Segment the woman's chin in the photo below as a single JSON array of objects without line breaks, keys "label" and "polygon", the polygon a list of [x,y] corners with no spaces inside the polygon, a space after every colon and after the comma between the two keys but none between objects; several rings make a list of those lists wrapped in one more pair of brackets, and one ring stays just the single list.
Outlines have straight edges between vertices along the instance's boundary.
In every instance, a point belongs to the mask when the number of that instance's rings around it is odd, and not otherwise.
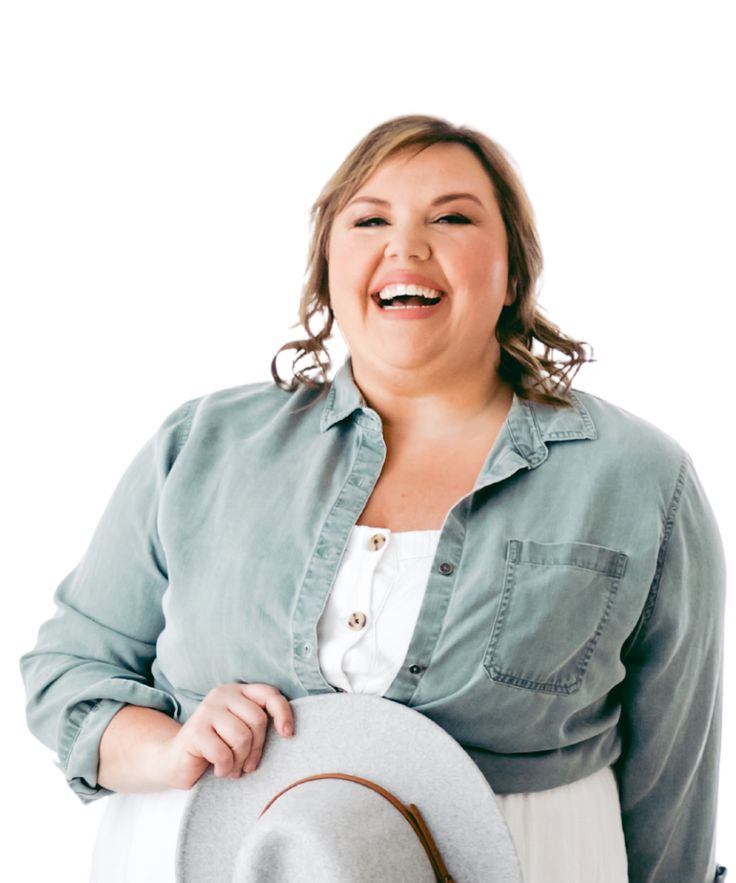
[{"label": "woman's chin", "polygon": [[366,369],[381,376],[389,381],[403,377],[410,379],[417,376],[435,374],[441,366],[442,361],[441,354],[436,351],[432,351],[425,347],[421,348],[416,348],[396,346],[390,348],[386,347],[374,349],[371,353],[370,359],[365,365]]}]

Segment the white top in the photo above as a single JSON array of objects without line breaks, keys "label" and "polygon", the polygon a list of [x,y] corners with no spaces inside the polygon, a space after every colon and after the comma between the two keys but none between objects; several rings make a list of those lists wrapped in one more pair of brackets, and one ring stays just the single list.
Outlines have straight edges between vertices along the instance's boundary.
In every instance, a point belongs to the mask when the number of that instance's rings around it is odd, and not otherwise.
[{"label": "white top", "polygon": [[356,525],[353,529],[324,612],[317,626],[319,663],[326,680],[346,692],[369,693],[381,696],[388,690],[406,656],[422,603],[429,574],[441,531],[435,530],[401,532]]},{"label": "white top", "polygon": [[[318,649],[320,666],[328,682],[344,691],[384,695],[404,660],[415,627],[440,534],[439,530],[398,532],[356,524],[353,529],[332,590],[318,626]],[[496,796],[518,852],[525,883],[628,883],[627,863],[616,779],[608,766],[583,780],[545,791]],[[174,858],[178,823],[188,791],[170,790],[151,794],[115,794],[108,797],[95,846],[91,883],[174,883]]]}]

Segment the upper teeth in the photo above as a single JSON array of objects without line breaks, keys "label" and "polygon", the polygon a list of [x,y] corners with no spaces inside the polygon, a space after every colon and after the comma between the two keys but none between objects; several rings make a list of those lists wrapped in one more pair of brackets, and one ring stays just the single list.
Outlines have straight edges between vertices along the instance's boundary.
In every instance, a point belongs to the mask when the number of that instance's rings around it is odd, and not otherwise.
[{"label": "upper teeth", "polygon": [[380,300],[389,300],[397,296],[406,295],[418,296],[430,299],[435,299],[441,295],[441,292],[421,285],[396,283],[397,284],[390,284],[383,288],[379,293]]}]

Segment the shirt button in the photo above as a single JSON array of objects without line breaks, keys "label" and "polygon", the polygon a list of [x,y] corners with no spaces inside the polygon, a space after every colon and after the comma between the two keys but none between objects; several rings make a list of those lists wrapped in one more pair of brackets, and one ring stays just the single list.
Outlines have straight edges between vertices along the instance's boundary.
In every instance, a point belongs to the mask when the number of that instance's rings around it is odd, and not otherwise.
[{"label": "shirt button", "polygon": [[417,674],[421,673],[422,669],[421,665],[414,664],[410,666],[409,671],[413,674]]},{"label": "shirt button", "polygon": [[448,562],[442,562],[439,566],[439,572],[445,575],[450,575],[454,571],[454,567],[452,563]]},{"label": "shirt button", "polygon": [[378,550],[383,547],[386,541],[385,536],[377,533],[371,536],[369,540],[369,547],[373,550]]},{"label": "shirt button", "polygon": [[348,623],[349,627],[354,630],[360,630],[365,627],[367,619],[366,615],[362,612],[357,611],[351,614]]}]

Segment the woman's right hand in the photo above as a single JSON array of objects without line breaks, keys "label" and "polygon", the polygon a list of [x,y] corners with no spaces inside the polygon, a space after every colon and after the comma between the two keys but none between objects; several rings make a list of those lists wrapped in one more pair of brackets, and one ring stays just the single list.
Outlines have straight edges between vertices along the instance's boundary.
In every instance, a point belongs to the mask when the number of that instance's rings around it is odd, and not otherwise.
[{"label": "woman's right hand", "polygon": [[169,788],[190,789],[202,775],[210,764],[214,764],[214,774],[219,777],[239,778],[241,773],[255,770],[261,758],[270,714],[279,735],[290,736],[294,731],[293,713],[288,700],[273,686],[257,683],[232,683],[213,688],[205,697],[189,719],[172,735],[159,745],[156,760],[159,774]]}]

